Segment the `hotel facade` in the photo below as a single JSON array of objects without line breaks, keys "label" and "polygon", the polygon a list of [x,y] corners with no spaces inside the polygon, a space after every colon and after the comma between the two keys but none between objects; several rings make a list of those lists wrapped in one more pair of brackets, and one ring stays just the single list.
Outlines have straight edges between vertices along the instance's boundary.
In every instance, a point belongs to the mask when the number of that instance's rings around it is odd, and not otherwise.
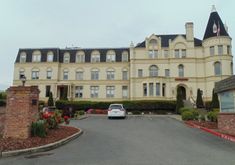
[{"label": "hotel facade", "polygon": [[69,48],[62,49],[58,48],[25,48],[19,49],[14,67],[14,76],[13,85],[17,86],[22,84],[20,77],[26,76],[26,85],[35,85],[40,88],[40,100],[47,100],[51,90],[55,99],[66,97],[70,100],[107,101],[130,100],[175,100],[178,86],[183,94],[184,99],[192,101],[196,101],[197,89],[200,88],[204,100],[211,100],[214,83],[233,75],[233,58],[231,50],[231,38],[228,33],[227,27],[223,23],[215,8],[213,8],[208,21],[207,26],[202,40],[194,37],[194,26],[192,22],[185,23],[185,34],[169,34],[163,35],[153,34],[145,38],[145,40],[135,45],[132,42],[129,47],[123,48]]}]

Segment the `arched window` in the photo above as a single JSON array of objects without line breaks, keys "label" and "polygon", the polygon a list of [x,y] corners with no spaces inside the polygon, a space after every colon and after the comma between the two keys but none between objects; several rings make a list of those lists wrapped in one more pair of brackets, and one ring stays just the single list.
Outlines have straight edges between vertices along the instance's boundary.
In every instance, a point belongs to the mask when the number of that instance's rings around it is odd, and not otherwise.
[{"label": "arched window", "polygon": [[85,61],[85,53],[82,51],[78,51],[76,54],[76,62],[79,63],[84,63]]},{"label": "arched window", "polygon": [[158,75],[158,67],[156,65],[152,65],[151,67],[150,65],[149,72],[149,76],[152,77],[157,77]]},{"label": "arched window", "polygon": [[217,62],[214,63],[214,73],[216,76],[221,75],[221,63],[217,61]]},{"label": "arched window", "polygon": [[32,57],[32,62],[40,62],[41,60],[41,52],[39,51],[34,51]]},{"label": "arched window", "polygon": [[126,51],[122,52],[122,62],[128,62],[128,53],[129,52]]},{"label": "arched window", "polygon": [[69,63],[70,61],[70,55],[67,51],[66,53],[65,51],[64,56],[63,62],[65,63]]},{"label": "arched window", "polygon": [[47,54],[47,62],[53,62],[53,57],[54,55],[52,51],[49,51]]},{"label": "arched window", "polygon": [[181,63],[178,67],[178,73],[179,77],[184,77],[184,67]]},{"label": "arched window", "polygon": [[116,55],[114,51],[108,51],[106,55],[106,62],[115,62],[116,60]]},{"label": "arched window", "polygon": [[33,68],[32,71],[31,77],[33,80],[38,79],[39,79],[39,69],[37,68]]},{"label": "arched window", "polygon": [[115,78],[115,70],[112,68],[108,68],[110,69],[107,69],[106,73],[107,77],[106,75],[107,79],[108,80],[114,80]]},{"label": "arched window", "polygon": [[91,62],[100,62],[100,55],[99,51],[93,51],[91,55]]},{"label": "arched window", "polygon": [[25,76],[25,71],[22,67],[20,70],[19,68],[19,78],[20,80],[22,76]]},{"label": "arched window", "polygon": [[25,52],[21,52],[20,55],[20,63],[25,63],[26,61],[26,53]]},{"label": "arched window", "polygon": [[152,39],[149,41],[149,45],[154,47],[155,46],[157,45],[157,40],[156,39]]}]

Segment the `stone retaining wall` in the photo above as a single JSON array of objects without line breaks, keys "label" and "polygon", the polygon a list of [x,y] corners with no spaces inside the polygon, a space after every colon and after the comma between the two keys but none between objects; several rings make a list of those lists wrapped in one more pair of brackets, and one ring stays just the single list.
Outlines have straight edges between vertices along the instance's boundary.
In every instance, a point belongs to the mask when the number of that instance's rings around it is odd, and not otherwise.
[{"label": "stone retaining wall", "polygon": [[232,135],[235,135],[235,113],[219,113],[218,116],[218,128],[221,132]]}]

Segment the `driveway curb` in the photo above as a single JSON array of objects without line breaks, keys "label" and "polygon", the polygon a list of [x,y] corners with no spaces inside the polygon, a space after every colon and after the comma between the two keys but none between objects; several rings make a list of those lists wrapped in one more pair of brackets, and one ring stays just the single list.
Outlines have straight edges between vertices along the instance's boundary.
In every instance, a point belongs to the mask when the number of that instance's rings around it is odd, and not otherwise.
[{"label": "driveway curb", "polygon": [[235,142],[235,137],[228,135],[218,132],[214,131],[214,130],[199,126],[195,124],[187,122],[184,123],[190,126],[190,127],[197,128],[209,133],[219,137],[230,141]]},{"label": "driveway curb", "polygon": [[83,134],[83,130],[82,130],[79,128],[80,131],[68,137],[53,143],[47,144],[42,146],[30,148],[17,150],[11,151],[1,152],[1,157],[6,157],[15,156],[23,154],[30,153],[41,152],[51,150],[59,147],[60,146],[65,144],[73,140]]}]

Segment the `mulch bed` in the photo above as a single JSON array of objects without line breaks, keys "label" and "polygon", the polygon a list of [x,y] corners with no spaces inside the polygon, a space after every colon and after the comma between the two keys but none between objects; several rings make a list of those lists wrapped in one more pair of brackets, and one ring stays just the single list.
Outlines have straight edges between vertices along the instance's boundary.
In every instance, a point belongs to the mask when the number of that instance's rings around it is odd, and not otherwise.
[{"label": "mulch bed", "polygon": [[216,122],[202,121],[201,122],[197,121],[186,121],[188,122],[196,125],[210,129],[218,129],[218,126]]},{"label": "mulch bed", "polygon": [[55,142],[70,136],[78,132],[80,130],[78,129],[73,127],[63,126],[59,126],[59,128],[57,129],[49,130],[47,135],[45,138],[35,137],[31,137],[27,139],[11,139],[13,138],[0,139],[0,150],[1,152],[5,151],[9,151],[14,150],[23,149],[41,146],[44,145]]}]

